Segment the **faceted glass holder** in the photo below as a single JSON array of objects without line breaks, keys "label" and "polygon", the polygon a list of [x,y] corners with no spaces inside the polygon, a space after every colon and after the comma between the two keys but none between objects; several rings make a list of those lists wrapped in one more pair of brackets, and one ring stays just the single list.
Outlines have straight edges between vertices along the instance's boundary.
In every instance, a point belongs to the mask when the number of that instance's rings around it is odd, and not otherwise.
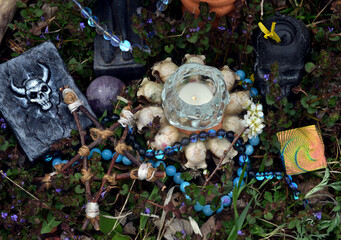
[{"label": "faceted glass holder", "polygon": [[195,63],[187,63],[189,64],[184,64],[173,74],[166,80],[162,94],[162,104],[166,118],[172,125],[180,129],[191,131],[195,131],[212,128],[220,123],[222,119],[225,107],[230,102],[230,96],[223,78],[223,76],[219,70],[213,67],[203,65]]}]

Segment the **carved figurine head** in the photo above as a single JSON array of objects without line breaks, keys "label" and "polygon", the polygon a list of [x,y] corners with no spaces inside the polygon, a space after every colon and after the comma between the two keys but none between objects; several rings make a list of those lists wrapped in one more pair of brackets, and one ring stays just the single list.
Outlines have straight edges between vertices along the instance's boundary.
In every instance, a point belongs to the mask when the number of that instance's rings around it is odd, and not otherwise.
[{"label": "carved figurine head", "polygon": [[42,64],[38,63],[38,65],[42,68],[43,72],[43,76],[41,77],[34,77],[28,76],[28,77],[23,83],[23,87],[17,87],[14,83],[12,78],[11,81],[11,89],[21,97],[26,98],[29,102],[34,103],[40,105],[41,109],[45,111],[49,110],[52,106],[51,100],[50,99],[50,95],[52,91],[48,84],[47,84],[49,80],[48,74],[49,76],[49,69],[45,66]]},{"label": "carved figurine head", "polygon": [[309,33],[307,29],[303,23],[293,17],[277,14],[267,19],[263,23],[269,31],[273,22],[276,22],[275,31],[282,41],[278,43],[269,38],[267,39],[264,38],[264,33],[257,29],[254,35],[255,63],[254,67],[255,79],[255,83],[264,98],[269,92],[269,86],[265,79],[264,75],[271,73],[271,65],[276,62],[278,62],[279,68],[279,77],[278,81],[281,87],[281,96],[286,97],[290,96],[291,88],[299,84],[302,78],[304,66],[304,59],[309,49],[310,44]]}]

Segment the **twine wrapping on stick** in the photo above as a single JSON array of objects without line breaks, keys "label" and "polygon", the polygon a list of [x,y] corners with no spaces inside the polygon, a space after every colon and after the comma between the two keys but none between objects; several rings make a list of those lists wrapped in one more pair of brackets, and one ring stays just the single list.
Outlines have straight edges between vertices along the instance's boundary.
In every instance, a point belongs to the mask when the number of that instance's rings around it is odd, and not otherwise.
[{"label": "twine wrapping on stick", "polygon": [[103,180],[106,180],[109,184],[110,185],[112,186],[117,185],[116,177],[116,173],[111,174],[113,175],[107,174],[106,173],[103,177]]},{"label": "twine wrapping on stick", "polygon": [[120,118],[118,121],[122,126],[123,127],[132,126],[134,123],[135,118],[133,113],[131,111],[127,109],[124,109],[121,111]]},{"label": "twine wrapping on stick", "polygon": [[124,152],[126,151],[130,151],[133,149],[131,148],[133,147],[129,146],[123,142],[118,142],[118,143],[115,148],[115,150],[118,154],[125,155]]},{"label": "twine wrapping on stick", "polygon": [[153,182],[156,180],[155,173],[157,169],[152,167],[151,163],[142,163],[138,169],[133,169],[130,173],[130,177],[133,179],[145,180],[149,182]]},{"label": "twine wrapping on stick", "polygon": [[84,185],[85,183],[85,182],[90,180],[93,176],[93,175],[90,170],[90,169],[87,170],[83,168],[81,171],[81,172],[83,176],[81,177],[81,181],[82,181]]},{"label": "twine wrapping on stick", "polygon": [[100,136],[103,140],[107,140],[106,139],[114,134],[114,132],[106,129],[105,130],[101,130],[96,128],[91,128],[90,130],[90,134],[92,138],[94,141],[98,139]]},{"label": "twine wrapping on stick", "polygon": [[80,100],[74,91],[70,88],[66,87],[67,88],[63,89],[62,94],[64,101],[68,106],[69,109],[71,113],[75,111],[81,106],[84,104],[83,101]]},{"label": "twine wrapping on stick", "polygon": [[90,155],[90,150],[88,146],[84,145],[83,146],[79,148],[78,153],[81,157],[86,157]]}]

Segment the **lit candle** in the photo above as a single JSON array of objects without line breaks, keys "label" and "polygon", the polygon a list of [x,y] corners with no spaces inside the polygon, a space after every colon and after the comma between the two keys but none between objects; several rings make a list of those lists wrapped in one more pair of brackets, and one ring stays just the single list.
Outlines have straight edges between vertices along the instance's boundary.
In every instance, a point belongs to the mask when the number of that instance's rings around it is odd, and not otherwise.
[{"label": "lit candle", "polygon": [[200,105],[208,103],[213,97],[213,95],[211,91],[205,84],[197,82],[190,82],[182,87],[179,92],[179,98],[181,99],[188,104],[193,105]]}]

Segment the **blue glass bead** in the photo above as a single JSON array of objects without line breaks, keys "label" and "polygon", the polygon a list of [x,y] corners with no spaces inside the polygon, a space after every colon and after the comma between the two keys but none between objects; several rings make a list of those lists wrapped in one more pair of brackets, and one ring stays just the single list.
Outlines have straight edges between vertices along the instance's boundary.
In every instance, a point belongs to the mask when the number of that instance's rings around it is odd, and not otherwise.
[{"label": "blue glass bead", "polygon": [[100,35],[104,34],[104,33],[107,29],[108,28],[105,24],[101,23],[99,24],[97,24],[96,27],[96,32]]},{"label": "blue glass bead", "polygon": [[204,141],[205,141],[208,135],[207,132],[203,131],[201,131],[201,133],[200,131],[198,135],[199,139],[199,140]]},{"label": "blue glass bead", "polygon": [[191,133],[189,137],[190,141],[194,143],[198,141],[198,134],[195,133]]},{"label": "blue glass bead", "polygon": [[233,191],[231,191],[228,195],[232,200],[233,197]]},{"label": "blue glass bead", "polygon": [[198,201],[195,206],[194,204],[194,210],[198,212],[202,211],[204,207],[205,206],[201,205]]},{"label": "blue glass bead", "polygon": [[167,5],[171,3],[173,1],[171,0],[160,0],[162,3]]},{"label": "blue glass bead", "polygon": [[239,162],[243,163],[242,164],[246,162],[249,162],[249,157],[245,155],[240,155],[239,158]]},{"label": "blue glass bead", "polygon": [[256,97],[258,94],[258,90],[257,89],[252,87],[250,90],[250,93],[251,97]]},{"label": "blue glass bead", "polygon": [[232,202],[231,197],[227,196],[229,195],[224,195],[223,197],[222,195],[221,201],[221,205],[224,207],[228,207],[230,206]]},{"label": "blue glass bead", "polygon": [[173,148],[175,152],[178,152],[182,150],[182,144],[180,142],[176,142],[173,144]]},{"label": "blue glass bead", "polygon": [[162,3],[161,0],[159,0],[156,5],[156,9],[161,12],[167,9],[167,5]]},{"label": "blue glass bead", "polygon": [[91,16],[88,20],[88,25],[92,27],[96,27],[98,24],[98,18],[95,16]]},{"label": "blue glass bead", "polygon": [[[237,188],[239,181],[239,179],[241,178],[237,177],[233,180],[234,187],[235,185]],[[244,184],[244,180],[242,180],[239,187],[242,187]]]},{"label": "blue glass bead", "polygon": [[123,40],[125,41],[121,41],[119,47],[121,50],[121,51],[126,52],[130,50],[131,48],[131,43],[127,40]]},{"label": "blue glass bead", "polygon": [[166,167],[166,165],[164,161],[157,161],[156,163],[155,161],[154,168],[155,168],[159,167],[162,163],[165,169]]},{"label": "blue glass bead", "polygon": [[284,177],[286,181],[288,184],[292,182],[292,177],[289,175],[285,175]]},{"label": "blue glass bead", "polygon": [[113,34],[111,30],[107,30],[103,32],[103,37],[104,39],[109,41],[110,39],[110,42],[113,36]]},{"label": "blue glass bead", "polygon": [[52,165],[54,167],[56,165],[60,164],[62,161],[60,158],[55,158],[54,160],[53,158]]},{"label": "blue glass bead", "polygon": [[243,80],[244,79],[246,75],[244,71],[242,70],[238,70],[235,72],[240,78],[240,80]]},{"label": "blue glass bead", "polygon": [[[242,173],[243,169],[244,168],[239,167],[241,168],[238,168],[237,173],[238,176],[240,177]],[[245,178],[247,176],[247,172],[245,170],[243,178]]]},{"label": "blue glass bead", "polygon": [[103,160],[107,160],[107,161],[112,159],[112,155],[113,155],[112,151],[108,149],[104,149],[106,150],[103,150],[101,155]]},{"label": "blue glass bead", "polygon": [[164,158],[164,152],[161,150],[156,150],[155,153],[155,158],[160,160]]},{"label": "blue glass bead", "polygon": [[89,156],[88,157],[89,160],[92,156],[94,152],[99,153],[100,156],[101,154],[101,150],[98,148],[93,148],[90,152]]},{"label": "blue glass bead", "polygon": [[253,145],[251,146],[256,146],[260,143],[260,139],[258,135],[256,136],[252,137],[254,138],[249,139],[249,144]]},{"label": "blue glass bead", "polygon": [[45,157],[45,162],[48,162],[52,160],[53,158],[54,157],[50,154],[46,154]]},{"label": "blue glass bead", "polygon": [[145,156],[148,158],[153,158],[155,155],[153,150],[151,149],[150,149],[146,151]]},{"label": "blue glass bead", "polygon": [[192,200],[189,195],[185,194],[185,198],[191,201]]},{"label": "blue glass bead", "polygon": [[299,193],[299,191],[295,191],[293,194],[295,200],[298,200],[299,198],[300,191]]},{"label": "blue glass bead", "polygon": [[293,182],[292,181],[289,185],[290,188],[294,190],[296,190],[298,186],[297,185],[297,184]]},{"label": "blue glass bead", "polygon": [[123,164],[128,166],[132,164],[132,162],[125,156],[123,156],[122,160]]},{"label": "blue glass bead", "polygon": [[148,163],[152,163],[150,164],[154,167],[155,166],[155,162],[152,160],[148,160],[147,164]]},{"label": "blue glass bead", "polygon": [[265,178],[270,180],[274,177],[273,172],[265,172],[265,175],[264,173]]},{"label": "blue glass bead", "polygon": [[203,209],[203,213],[207,216],[209,216],[213,215],[214,211],[211,209],[210,205],[205,205]]},{"label": "blue glass bead", "polygon": [[[123,156],[120,154],[119,154],[116,159],[115,163],[119,163],[123,161],[122,160]],[[113,153],[112,157],[114,157],[114,154],[116,153]]]},{"label": "blue glass bead", "polygon": [[61,163],[66,164],[68,163],[68,160],[62,160]]},{"label": "blue glass bead", "polygon": [[181,173],[179,172],[175,174],[173,178],[173,180],[176,184],[180,184],[184,182],[183,178],[182,180],[181,177]]},{"label": "blue glass bead", "polygon": [[277,180],[278,178],[278,180],[282,179],[282,173],[280,172],[275,172],[274,174]]},{"label": "blue glass bead", "polygon": [[82,8],[81,12],[81,16],[86,19],[88,19],[92,14],[92,10],[90,8],[86,7],[84,8]]},{"label": "blue glass bead", "polygon": [[164,153],[168,156],[172,155],[174,153],[174,149],[170,146],[168,146],[164,149]]},{"label": "blue glass bead", "polygon": [[215,138],[217,134],[215,130],[211,129],[209,130],[208,131],[208,137],[213,138]]},{"label": "blue glass bead", "polygon": [[142,46],[142,51],[144,52],[151,53],[151,48],[150,50],[149,46],[145,45]]},{"label": "blue glass bead", "polygon": [[219,206],[221,207],[217,209],[216,212],[217,213],[221,213],[224,208],[223,206]]},{"label": "blue glass bead", "polygon": [[253,154],[254,150],[254,147],[252,145],[248,144],[245,145],[246,151],[245,149],[245,154],[249,156]]},{"label": "blue glass bead", "polygon": [[176,174],[176,170],[175,166],[171,165],[167,166],[165,171],[166,171],[167,176],[174,176]]},{"label": "blue glass bead", "polygon": [[264,180],[265,176],[264,178],[264,173],[262,172],[257,172],[255,178],[259,181],[260,181]]},{"label": "blue glass bead", "polygon": [[121,41],[121,40],[118,36],[114,35],[110,40],[111,45],[115,47],[118,47]]},{"label": "blue glass bead", "polygon": [[185,187],[189,186],[191,184],[189,182],[185,181],[182,183],[181,182],[180,189],[183,193],[187,192],[185,190]]},{"label": "blue glass bead", "polygon": [[232,131],[228,131],[226,135],[226,139],[230,141],[232,143],[234,139],[234,132]]},{"label": "blue glass bead", "polygon": [[223,129],[219,129],[217,132],[217,137],[221,139],[226,137],[226,131]]},{"label": "blue glass bead", "polygon": [[183,137],[181,140],[181,142],[182,146],[186,146],[190,143],[190,139],[187,137]]},{"label": "blue glass bead", "polygon": [[248,89],[250,85],[251,87],[253,84],[252,80],[247,78],[242,81],[242,86],[244,89]]}]

